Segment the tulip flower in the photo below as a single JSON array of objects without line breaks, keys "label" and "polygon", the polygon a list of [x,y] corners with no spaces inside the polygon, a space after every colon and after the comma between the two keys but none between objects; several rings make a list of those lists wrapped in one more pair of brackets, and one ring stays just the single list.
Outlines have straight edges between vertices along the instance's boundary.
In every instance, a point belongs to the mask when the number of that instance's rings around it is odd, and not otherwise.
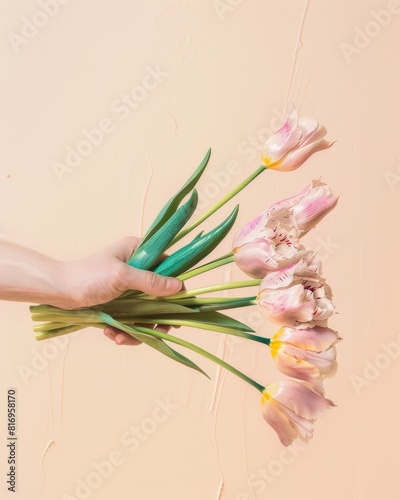
[{"label": "tulip flower", "polygon": [[242,271],[254,278],[263,278],[269,271],[276,271],[299,261],[305,253],[305,249],[299,245],[299,239],[322,219],[336,204],[338,199],[327,185],[319,180],[315,180],[297,195],[274,204],[258,216],[249,222],[236,233],[233,243],[233,250],[235,261]]},{"label": "tulip flower", "polygon": [[303,442],[307,443],[313,436],[313,423],[328,408],[334,406],[333,402],[314,391],[305,383],[289,380],[269,384],[263,389],[261,401],[264,419],[272,426],[277,433],[281,443],[285,446],[291,445],[296,438],[300,438]]},{"label": "tulip flower", "polygon": [[[272,169],[280,171],[290,171],[298,168],[314,153],[331,147],[333,143],[328,141],[324,138],[327,133],[326,129],[322,126],[314,119],[306,117],[299,118],[296,110],[293,110],[284,125],[273,135],[266,141],[262,155],[262,163],[258,168],[220,200],[216,203],[194,222],[174,237],[173,243],[177,242],[203,222],[235,196],[267,169]],[[207,164],[209,154],[202,163]]]},{"label": "tulip flower", "polygon": [[300,260],[305,251],[304,247],[299,244],[299,235],[297,229],[293,227],[287,227],[269,219],[264,213],[249,223],[237,233],[234,239],[233,246],[233,252],[235,261],[239,268],[248,275],[254,278],[263,278],[268,272],[277,270],[288,266]]},{"label": "tulip flower", "polygon": [[301,237],[311,229],[336,206],[338,200],[338,196],[334,195],[328,185],[318,179],[312,181],[303,191],[294,196],[274,204],[267,209],[266,213],[269,218],[288,224],[293,224],[299,231]]},{"label": "tulip flower", "polygon": [[283,373],[291,377],[304,380],[310,383],[316,392],[323,393],[322,380],[335,374],[337,366],[336,359],[336,349],[334,346],[340,339],[335,331],[329,328],[316,326],[312,328],[293,328],[285,327],[280,329],[272,338],[270,342],[271,353],[276,363],[279,370]]},{"label": "tulip flower", "polygon": [[333,144],[324,139],[327,132],[325,127],[319,125],[316,120],[306,117],[299,118],[296,110],[293,110],[282,128],[267,140],[265,144],[262,156],[262,162],[265,168],[281,171],[289,171],[294,170],[301,166],[313,153],[328,148]]},{"label": "tulip flower", "polygon": [[334,307],[331,300],[332,296],[331,290],[321,275],[321,263],[313,252],[308,251],[306,255],[297,263],[275,272],[269,273],[261,282],[257,302],[264,314],[273,322],[280,325],[293,327],[301,325],[303,327],[319,325],[326,326],[326,321],[334,313]]}]

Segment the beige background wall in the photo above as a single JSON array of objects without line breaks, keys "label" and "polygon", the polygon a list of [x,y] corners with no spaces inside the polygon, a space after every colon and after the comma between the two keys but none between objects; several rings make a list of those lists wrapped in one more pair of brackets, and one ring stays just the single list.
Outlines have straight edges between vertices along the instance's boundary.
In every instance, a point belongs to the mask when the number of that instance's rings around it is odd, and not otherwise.
[{"label": "beige background wall", "polygon": [[[3,0],[1,4],[1,90],[0,231],[3,236],[64,260],[87,255],[125,235],[142,233],[162,204],[193,171],[210,145],[213,149],[212,160],[199,188],[203,209],[258,166],[261,145],[295,104],[301,114],[316,117],[337,141],[333,148],[315,156],[302,168],[289,174],[267,172],[242,194],[238,226],[275,201],[301,191],[311,179],[320,177],[341,195],[339,206],[307,239],[308,246],[320,249],[326,276],[333,289],[338,313],[330,323],[345,338],[338,348],[339,374],[326,383],[327,393],[338,405],[316,423],[315,437],[309,445],[293,445],[287,453],[262,418],[257,394],[232,376],[193,356],[211,374],[212,382],[143,346],[136,348],[116,347],[98,331],[91,330],[52,342],[35,342],[27,304],[1,303],[0,396],[0,498],[38,499],[145,500],[284,500],[293,499],[398,500],[400,342],[398,288],[400,164],[399,89],[400,2],[392,0],[314,1],[235,0],[67,1]],[[179,333],[226,358],[260,381],[267,382],[280,377],[264,348],[182,328]],[[18,493],[13,496],[6,490],[6,395],[9,387],[18,389]],[[103,135],[81,161],[65,156],[85,138],[85,131],[101,127]],[[212,272],[207,281],[238,279],[243,275],[235,269]],[[237,317],[256,326],[261,322],[257,312],[248,310]],[[134,109],[124,108],[121,99],[133,89],[135,96]],[[70,169],[57,176],[53,167],[57,161]],[[276,329],[263,322],[259,331],[271,335]],[[215,256],[230,251],[229,237]]]}]

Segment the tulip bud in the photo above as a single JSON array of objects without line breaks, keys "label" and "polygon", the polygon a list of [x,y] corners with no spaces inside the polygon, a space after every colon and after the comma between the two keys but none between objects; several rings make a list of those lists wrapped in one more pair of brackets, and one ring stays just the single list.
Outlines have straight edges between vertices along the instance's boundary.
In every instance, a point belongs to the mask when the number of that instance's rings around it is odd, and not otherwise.
[{"label": "tulip bud", "polygon": [[312,154],[318,151],[329,148],[333,143],[327,141],[323,138],[327,133],[326,129],[315,120],[307,117],[299,118],[296,110],[293,110],[283,127],[267,140],[262,155],[262,163],[267,168],[282,171],[289,171],[294,170],[301,166]]}]

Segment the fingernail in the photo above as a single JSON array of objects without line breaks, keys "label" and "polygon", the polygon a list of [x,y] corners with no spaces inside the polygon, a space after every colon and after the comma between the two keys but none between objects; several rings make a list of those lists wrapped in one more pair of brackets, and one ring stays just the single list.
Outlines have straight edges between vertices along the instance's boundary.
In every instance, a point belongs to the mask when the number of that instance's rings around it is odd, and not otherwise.
[{"label": "fingernail", "polygon": [[167,290],[171,290],[178,291],[180,290],[182,286],[182,282],[179,280],[172,278],[168,278],[166,281],[165,289]]}]

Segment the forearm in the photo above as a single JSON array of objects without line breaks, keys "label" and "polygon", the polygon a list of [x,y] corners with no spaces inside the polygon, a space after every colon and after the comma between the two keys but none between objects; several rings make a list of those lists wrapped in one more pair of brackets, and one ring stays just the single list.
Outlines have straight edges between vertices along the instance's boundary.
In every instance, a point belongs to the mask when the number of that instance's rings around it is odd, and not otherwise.
[{"label": "forearm", "polygon": [[69,302],[69,298],[66,291],[65,280],[65,263],[53,259],[33,250],[10,243],[0,241],[0,300],[5,300],[38,303],[43,303],[60,306]]},{"label": "forearm", "polygon": [[132,237],[127,237],[105,249],[95,253],[89,257],[75,261],[65,262],[58,261],[40,253],[11,243],[0,241],[0,300],[7,300],[36,303],[44,303],[66,309],[82,308],[104,303],[114,299],[127,290],[139,290],[154,296],[164,296],[176,293],[182,288],[182,282],[178,279],[161,276],[151,272],[133,268],[126,263],[139,243],[139,239]]}]

